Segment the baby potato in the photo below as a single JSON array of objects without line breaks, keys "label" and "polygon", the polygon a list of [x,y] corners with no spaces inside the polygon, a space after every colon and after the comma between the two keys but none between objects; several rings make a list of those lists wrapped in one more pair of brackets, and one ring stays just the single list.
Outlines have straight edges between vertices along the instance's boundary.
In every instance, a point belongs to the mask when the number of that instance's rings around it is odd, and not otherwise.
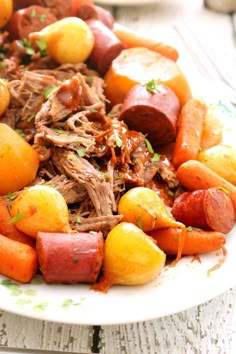
[{"label": "baby potato", "polygon": [[10,101],[10,95],[6,81],[0,79],[0,117],[6,111],[9,105]]},{"label": "baby potato", "polygon": [[92,33],[90,29],[86,23],[79,18],[75,17],[67,17],[47,26],[39,32],[34,32],[29,35],[29,39],[37,43],[37,40],[44,40],[46,44],[46,49],[51,58],[60,64],[69,63],[74,64],[84,62],[89,56],[93,48],[94,42],[94,38]]},{"label": "baby potato", "polygon": [[174,220],[168,211],[162,199],[152,190],[148,188],[144,187],[136,187],[131,189],[122,196],[118,204],[118,213],[124,216],[123,217],[122,221],[129,222],[134,224],[138,226],[144,231],[148,231],[159,228],[172,227],[182,227],[183,225]]},{"label": "baby potato", "polygon": [[43,185],[36,185],[23,190],[13,202],[11,210],[11,220],[19,230],[30,236],[36,238],[38,232],[70,232],[69,221],[69,214],[67,205],[62,195],[55,189],[51,187]]},{"label": "baby potato", "polygon": [[39,160],[38,153],[34,150],[32,146],[25,141],[16,131],[6,124],[0,122],[0,195],[4,195],[10,192],[14,192],[19,190],[26,186],[34,180],[36,176],[38,170],[39,164]]},{"label": "baby potato", "polygon": [[198,156],[198,160],[200,161],[224,178],[228,181],[235,185],[236,185],[236,147],[232,147],[227,145],[220,144],[201,151]]},{"label": "baby potato", "polygon": [[110,286],[114,284],[133,285],[138,285],[147,283],[153,280],[157,277],[164,266],[165,265],[166,257],[165,253],[157,247],[152,238],[147,235],[138,227],[131,223],[122,222],[114,227],[109,233],[106,239],[104,249],[104,253],[103,274],[105,282]]}]

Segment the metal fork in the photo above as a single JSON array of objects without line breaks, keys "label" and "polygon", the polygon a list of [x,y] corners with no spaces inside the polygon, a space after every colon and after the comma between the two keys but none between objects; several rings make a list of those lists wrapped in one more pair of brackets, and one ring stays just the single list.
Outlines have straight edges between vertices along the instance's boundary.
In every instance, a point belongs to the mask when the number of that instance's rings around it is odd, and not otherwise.
[{"label": "metal fork", "polygon": [[186,24],[182,23],[178,23],[173,25],[175,32],[188,53],[192,59],[197,70],[199,75],[204,83],[205,82],[208,86],[212,85],[220,94],[232,104],[236,107],[236,82],[232,81],[223,71],[211,57],[199,40],[196,35]]}]

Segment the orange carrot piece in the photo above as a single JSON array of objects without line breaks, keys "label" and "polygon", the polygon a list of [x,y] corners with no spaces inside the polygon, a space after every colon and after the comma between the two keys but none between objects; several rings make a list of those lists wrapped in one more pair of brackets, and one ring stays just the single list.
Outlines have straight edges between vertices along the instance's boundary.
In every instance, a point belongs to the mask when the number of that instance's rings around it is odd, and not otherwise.
[{"label": "orange carrot piece", "polygon": [[0,234],[0,274],[8,277],[18,282],[27,283],[31,281],[37,270],[38,266],[38,262],[36,250],[30,246],[14,240],[8,238]]},{"label": "orange carrot piece", "polygon": [[212,170],[200,161],[194,160],[190,160],[182,164],[181,164],[177,170],[177,177],[180,183],[187,189],[192,191],[202,189],[207,189],[213,187],[219,187],[224,189],[228,194],[232,201],[234,209],[236,215],[236,187],[225,179]]},{"label": "orange carrot piece", "polygon": [[206,106],[197,99],[191,98],[185,104],[182,108],[179,118],[178,125],[177,135],[172,158],[172,161],[175,167],[177,167],[183,163],[189,160],[196,159],[200,149],[202,131],[203,127],[204,118],[206,114]]},{"label": "orange carrot piece", "polygon": [[[213,231],[208,231],[192,229],[193,230],[186,231],[185,239],[182,251],[182,255],[194,255],[198,254],[209,253],[218,250],[223,247],[226,242],[226,238],[224,234],[219,232]],[[178,251],[181,230],[177,228],[169,228],[165,229],[154,230],[147,233],[156,241],[159,248],[163,250],[166,254],[171,255],[176,255]]]},{"label": "orange carrot piece", "polygon": [[165,43],[161,42],[157,42],[156,40],[144,37],[139,35],[133,31],[119,24],[115,23],[113,29],[113,33],[119,38],[126,48],[144,47],[151,50],[156,52],[176,62],[179,56],[177,49]]},{"label": "orange carrot piece", "polygon": [[14,224],[10,222],[11,218],[9,211],[6,204],[2,198],[0,196],[0,234],[1,234],[11,239],[27,244],[32,247],[36,246],[35,245],[35,240],[31,237],[23,233],[16,228]]}]

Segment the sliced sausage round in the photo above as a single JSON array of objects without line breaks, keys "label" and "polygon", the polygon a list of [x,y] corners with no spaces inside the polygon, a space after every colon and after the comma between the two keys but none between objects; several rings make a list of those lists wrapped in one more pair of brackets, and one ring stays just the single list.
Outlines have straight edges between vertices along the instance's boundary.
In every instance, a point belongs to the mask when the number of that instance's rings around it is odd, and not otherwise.
[{"label": "sliced sausage round", "polygon": [[120,53],[124,48],[123,44],[109,28],[100,21],[96,19],[91,19],[86,21],[94,36],[95,41],[93,49],[89,59],[90,64],[102,75],[106,73],[109,67],[112,62]]},{"label": "sliced sausage round", "polygon": [[128,125],[129,129],[136,130],[146,134],[153,147],[164,145],[169,143],[175,140],[177,127],[177,121],[180,108],[179,100],[173,91],[165,85],[157,85],[157,89],[154,93],[150,92],[145,85],[138,84],[131,88],[126,97],[122,106],[119,118],[125,122]]},{"label": "sliced sausage round", "polygon": [[231,199],[223,190],[214,187],[204,190],[199,190],[191,192],[186,192],[177,197],[173,203],[172,214],[176,220],[181,222],[188,226],[200,228],[207,230],[212,230],[224,233],[227,233],[231,231],[235,222],[235,215],[233,205]]},{"label": "sliced sausage round", "polygon": [[73,233],[69,234],[63,233],[49,233],[39,232],[36,241],[36,249],[38,254],[39,264],[44,280],[48,283],[94,283],[97,279],[100,272],[103,260],[103,248],[104,244],[102,232],[86,233]]},{"label": "sliced sausage round", "polygon": [[57,19],[54,14],[47,10],[47,9],[37,5],[33,5],[31,6],[14,12],[6,28],[9,33],[10,39],[26,39],[31,32],[36,32],[41,30],[45,27],[57,21]]},{"label": "sliced sausage round", "polygon": [[112,29],[113,27],[114,22],[114,18],[111,13],[107,10],[101,7],[96,5],[92,2],[86,1],[82,1],[76,2],[78,1],[73,1],[72,6],[71,16],[76,16],[80,18],[85,21],[89,20],[90,19],[97,19],[99,20],[109,28]]},{"label": "sliced sausage round", "polygon": [[70,16],[72,4],[72,0],[14,0],[14,9],[17,10],[22,9],[28,7],[32,5],[36,5],[41,6],[47,9],[59,19]]}]

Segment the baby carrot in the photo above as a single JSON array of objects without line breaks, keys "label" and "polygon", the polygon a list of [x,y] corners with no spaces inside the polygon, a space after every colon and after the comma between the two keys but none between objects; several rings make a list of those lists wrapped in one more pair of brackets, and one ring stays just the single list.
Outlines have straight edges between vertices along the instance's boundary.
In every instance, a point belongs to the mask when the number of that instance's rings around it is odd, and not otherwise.
[{"label": "baby carrot", "polygon": [[30,246],[14,240],[8,238],[0,234],[0,274],[6,276],[19,282],[26,283],[30,282],[37,270],[38,265],[37,254],[35,249]]},{"label": "baby carrot", "polygon": [[206,106],[197,99],[191,98],[185,104],[182,108],[179,118],[178,125],[176,141],[174,148],[172,159],[174,166],[177,167],[182,163],[191,159],[196,159],[200,149],[201,139],[202,132],[204,119],[206,112]]},{"label": "baby carrot", "polygon": [[234,209],[236,215],[236,187],[201,162],[196,160],[190,160],[178,166],[177,173],[177,178],[182,185],[187,189],[191,191],[202,189],[207,189],[213,187],[219,187],[224,189],[228,194],[232,201]]},{"label": "baby carrot", "polygon": [[[218,250],[223,247],[226,242],[226,238],[224,234],[219,232],[214,231],[210,231],[198,230],[193,228],[190,230],[187,229],[184,243],[182,251],[182,255],[194,255],[212,252]],[[181,230],[177,228],[169,228],[163,229],[154,230],[147,233],[156,241],[159,248],[165,253],[169,255],[176,255],[178,251],[179,241]]]},{"label": "baby carrot", "polygon": [[34,247],[35,243],[34,239],[18,230],[15,225],[11,221],[11,217],[7,206],[3,199],[3,198],[0,197],[0,234],[1,234],[11,239],[27,244],[32,247]]},{"label": "baby carrot", "polygon": [[113,32],[121,41],[125,46],[126,48],[143,47],[147,48],[160,54],[176,62],[178,58],[179,55],[177,49],[165,43],[161,42],[157,42],[156,40],[144,37],[139,35],[126,27],[119,24],[115,23],[113,28]]}]

